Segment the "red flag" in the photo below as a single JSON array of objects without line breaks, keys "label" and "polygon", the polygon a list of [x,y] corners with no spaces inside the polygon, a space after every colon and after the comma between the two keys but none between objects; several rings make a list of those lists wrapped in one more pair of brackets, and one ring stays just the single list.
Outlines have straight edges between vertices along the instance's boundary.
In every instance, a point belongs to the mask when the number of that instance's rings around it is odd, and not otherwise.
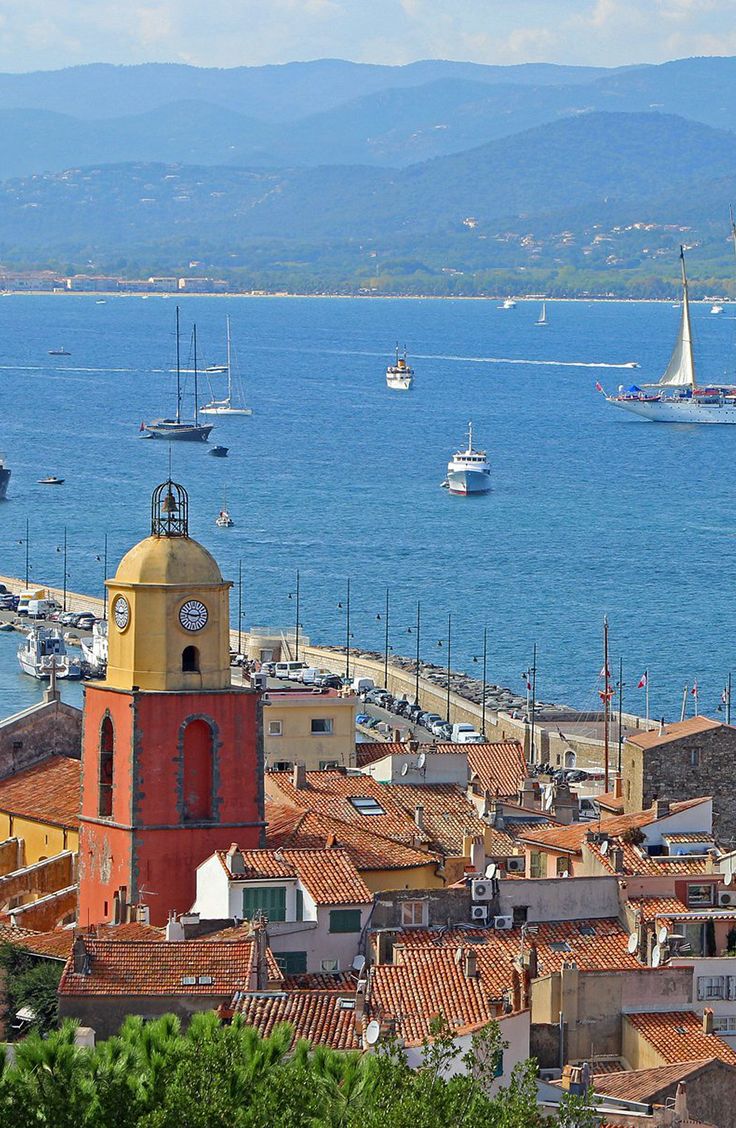
[{"label": "red flag", "polygon": [[596,382],[595,387],[598,392],[603,393],[604,393],[604,390],[602,386],[599,382]]},{"label": "red flag", "polygon": [[145,423],[142,421],[140,425],[139,430],[141,432],[145,431]]},{"label": "red flag", "polygon": [[698,685],[696,680],[691,690],[691,694],[694,696],[698,696]]},{"label": "red flag", "polygon": [[648,671],[645,671],[642,676],[638,683],[637,688],[642,688],[646,687],[648,680]]}]

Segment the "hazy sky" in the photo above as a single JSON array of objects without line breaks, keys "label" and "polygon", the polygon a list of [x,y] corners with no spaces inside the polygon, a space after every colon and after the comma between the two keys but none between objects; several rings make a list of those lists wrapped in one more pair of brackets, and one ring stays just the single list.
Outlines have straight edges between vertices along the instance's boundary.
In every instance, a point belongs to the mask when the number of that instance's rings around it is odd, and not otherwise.
[{"label": "hazy sky", "polygon": [[19,71],[54,68],[93,61],[124,63],[178,61],[226,67],[328,57],[397,64],[423,58],[449,58],[494,63],[538,61],[616,65],[696,55],[736,53],[736,0],[256,0],[0,0],[0,70]]}]

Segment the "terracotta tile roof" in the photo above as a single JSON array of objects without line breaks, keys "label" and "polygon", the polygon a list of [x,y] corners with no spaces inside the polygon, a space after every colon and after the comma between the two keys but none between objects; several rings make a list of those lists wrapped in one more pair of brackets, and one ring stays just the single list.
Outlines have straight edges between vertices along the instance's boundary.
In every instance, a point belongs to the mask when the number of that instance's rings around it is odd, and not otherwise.
[{"label": "terracotta tile roof", "polygon": [[[336,771],[311,771],[306,773],[306,784],[296,789],[288,773],[266,772],[266,794],[273,801],[358,826],[369,831],[411,846],[428,843],[428,836],[423,834],[392,796],[392,788],[365,775],[349,775]],[[351,800],[373,799],[380,813],[370,814],[362,813]]]},{"label": "terracotta tile roof", "polygon": [[687,1061],[646,1069],[615,1072],[599,1072],[594,1062],[593,1085],[597,1093],[614,1098],[650,1104],[663,1090],[689,1078],[702,1070],[718,1059],[714,1057],[704,1059]]},{"label": "terracotta tile roof", "polygon": [[[705,874],[708,869],[708,860],[702,856],[676,855],[649,855],[645,849],[622,841],[618,837],[614,843],[623,850],[623,874],[628,876],[637,875],[676,876]],[[595,857],[601,868],[612,874],[617,872],[613,863],[610,848],[604,854],[601,849],[601,844],[585,841],[582,848]]]},{"label": "terracotta tile roof", "polygon": [[255,1026],[264,1037],[270,1035],[277,1024],[287,1022],[293,1026],[295,1041],[301,1038],[307,1039],[313,1046],[322,1045],[340,1050],[361,1049],[361,1041],[357,1034],[354,1008],[341,1005],[342,996],[335,992],[296,991],[282,994],[242,994],[236,998],[233,1009],[250,1025]]},{"label": "terracotta tile roof", "polygon": [[689,911],[686,903],[677,897],[653,897],[643,896],[641,897],[631,897],[628,902],[631,908],[642,913],[644,919],[650,921],[660,917],[664,917],[672,913],[685,913]]},{"label": "terracotta tile roof", "polygon": [[692,1011],[671,1011],[667,1012],[625,1014],[624,1019],[651,1045],[662,1060],[662,1064],[685,1062],[714,1057],[736,1066],[736,1052],[716,1034],[704,1034],[701,1016]]},{"label": "terracotta tile roof", "polygon": [[[255,943],[250,939],[231,941],[195,940],[191,941],[155,943],[136,941],[88,939],[86,943],[90,961],[90,974],[81,974],[74,972],[71,957],[67,962],[60,983],[59,994],[70,996],[198,996],[221,996],[229,1000],[235,992],[250,985],[255,959]],[[211,978],[213,982],[200,982]],[[183,981],[193,979],[193,983]]]},{"label": "terracotta tile roof", "polygon": [[349,971],[342,971],[335,973],[310,973],[284,976],[283,987],[285,991],[308,990],[326,992],[334,992],[345,995],[355,993],[357,978],[355,974]]},{"label": "terracotta tile roof", "polygon": [[[470,745],[462,745],[446,742],[420,744],[420,749],[428,753],[449,754],[467,754],[470,777],[475,777],[481,791],[489,790],[492,795],[516,796],[523,780],[528,774],[522,746],[518,741],[511,740]],[[357,767],[362,768],[389,755],[406,755],[409,750],[405,742],[367,742],[356,744]]]},{"label": "terracotta tile roof", "polygon": [[[628,830],[645,826],[658,820],[654,807],[643,811],[600,819],[593,822],[579,822],[539,832],[535,831],[520,835],[520,839],[530,844],[543,846],[551,850],[580,855],[587,834],[592,831],[604,833],[611,837],[619,836]],[[668,817],[678,812],[708,801],[704,796],[679,803],[672,803]]]},{"label": "terracotta tile roof", "polygon": [[238,881],[295,878],[296,874],[292,866],[285,861],[280,851],[268,849],[259,850],[238,850],[243,860],[244,872],[237,872],[233,873],[227,851],[223,850],[217,851],[217,855],[230,878]]},{"label": "terracotta tile roof", "polygon": [[0,811],[67,828],[78,828],[81,798],[80,784],[81,776],[81,761],[62,756],[55,757],[0,781]]},{"label": "terracotta tile roof", "polygon": [[624,811],[624,802],[622,797],[616,795],[615,792],[608,792],[598,795],[591,796],[601,809],[609,812],[613,814],[622,814]]},{"label": "terracotta tile roof", "polygon": [[669,843],[678,844],[697,844],[701,843],[705,845],[714,846],[714,840],[713,835],[703,832],[701,833],[679,833],[681,834],[665,833],[662,835],[663,839]]},{"label": "terracotta tile roof", "polygon": [[[387,741],[366,741],[356,743],[356,766],[361,769],[392,755],[406,755],[410,750],[407,742]],[[433,746],[424,744],[422,746],[424,750]]]},{"label": "terracotta tile roof", "polygon": [[408,785],[390,784],[390,793],[412,820],[417,806],[422,806],[424,829],[429,837],[430,847],[437,849],[447,856],[463,856],[463,835],[484,836],[487,825],[480,817],[475,806],[467,797],[464,791],[452,784],[434,785]]},{"label": "terracotta tile roof", "polygon": [[358,871],[406,869],[438,864],[438,857],[425,851],[407,846],[375,833],[371,829],[325,816],[266,803],[266,839],[269,846],[293,849],[324,848],[327,842],[344,849]]},{"label": "terracotta tile roof", "polygon": [[[716,728],[727,729],[731,727],[722,723],[703,716],[695,716],[684,721],[664,726],[661,736],[658,727],[649,731],[630,734],[626,735],[626,742],[646,750],[690,736],[700,734]],[[732,727],[730,731],[736,731]]]},{"label": "terracotta tile roof", "polygon": [[[37,955],[66,961],[70,955],[76,931],[70,928],[61,928],[46,932],[34,932],[24,929],[6,925],[0,925],[0,939]],[[99,925],[92,928],[89,935],[112,940],[137,940],[155,942],[164,940],[164,930],[135,922],[121,925]]]}]

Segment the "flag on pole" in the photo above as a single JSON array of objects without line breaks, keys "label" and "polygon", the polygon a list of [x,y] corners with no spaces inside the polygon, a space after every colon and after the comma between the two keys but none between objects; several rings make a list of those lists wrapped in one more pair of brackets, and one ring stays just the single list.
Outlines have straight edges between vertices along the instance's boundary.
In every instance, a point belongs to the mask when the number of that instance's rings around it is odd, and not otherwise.
[{"label": "flag on pole", "polygon": [[600,393],[604,393],[604,390],[600,382],[596,382],[595,387],[596,390]]},{"label": "flag on pole", "polygon": [[529,679],[529,672],[527,671],[521,675],[522,680],[526,683],[526,689],[531,691],[532,687],[531,681]]},{"label": "flag on pole", "polygon": [[724,705],[728,703],[728,688],[725,686],[721,696],[721,701]]},{"label": "flag on pole", "polygon": [[599,675],[600,678],[606,678],[610,677],[610,669],[605,666],[601,668]]},{"label": "flag on pole", "polygon": [[642,675],[638,683],[637,688],[646,688],[648,681],[648,671],[645,671]]},{"label": "flag on pole", "polygon": [[698,686],[697,681],[695,681],[691,690],[691,694],[695,697],[697,697],[698,693]]}]

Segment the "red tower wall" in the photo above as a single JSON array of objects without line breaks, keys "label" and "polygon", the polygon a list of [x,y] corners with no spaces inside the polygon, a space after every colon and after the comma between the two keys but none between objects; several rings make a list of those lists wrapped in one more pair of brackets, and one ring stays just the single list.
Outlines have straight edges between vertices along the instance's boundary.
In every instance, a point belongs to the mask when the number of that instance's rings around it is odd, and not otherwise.
[{"label": "red tower wall", "polygon": [[[245,847],[257,847],[261,841],[263,821],[263,764],[258,694],[237,689],[199,693],[125,692],[90,685],[86,692],[85,719],[82,758],[82,823],[80,841],[80,924],[95,923],[109,919],[116,889],[125,884],[129,901],[149,904],[151,923],[165,923],[170,909],[183,912],[190,908],[195,898],[195,868],[211,853],[235,840]],[[111,717],[115,734],[111,817],[100,817],[100,733],[105,714]]]}]

